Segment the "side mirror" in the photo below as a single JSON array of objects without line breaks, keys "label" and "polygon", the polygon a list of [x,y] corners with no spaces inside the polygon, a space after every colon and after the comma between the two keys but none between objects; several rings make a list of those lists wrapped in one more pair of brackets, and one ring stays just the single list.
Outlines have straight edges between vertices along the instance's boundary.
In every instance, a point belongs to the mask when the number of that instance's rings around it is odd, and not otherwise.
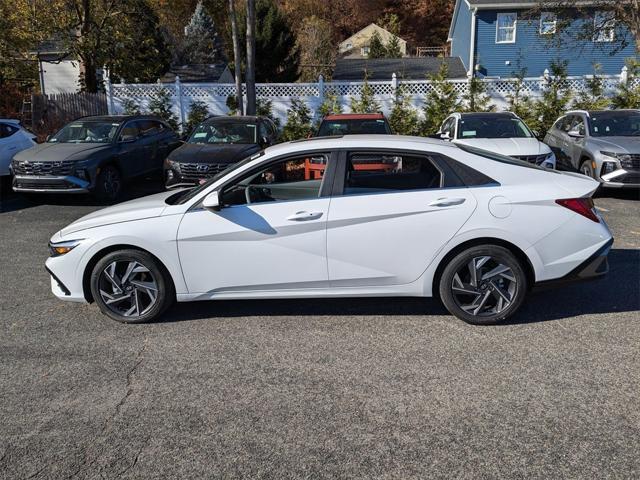
[{"label": "side mirror", "polygon": [[451,140],[450,133],[448,132],[443,132],[445,133],[440,132],[439,135],[441,139],[447,141]]},{"label": "side mirror", "polygon": [[46,142],[49,142],[51,138],[51,135],[47,135],[45,139]]},{"label": "side mirror", "polygon": [[584,138],[584,135],[579,131],[576,129],[568,131],[568,134],[570,137],[575,139]]},{"label": "side mirror", "polygon": [[539,131],[535,130],[532,130],[532,132],[533,136],[537,139],[542,140],[541,136]]},{"label": "side mirror", "polygon": [[219,191],[214,191],[207,195],[203,201],[203,207],[208,210],[215,212],[220,211],[222,207],[221,207],[219,199]]}]

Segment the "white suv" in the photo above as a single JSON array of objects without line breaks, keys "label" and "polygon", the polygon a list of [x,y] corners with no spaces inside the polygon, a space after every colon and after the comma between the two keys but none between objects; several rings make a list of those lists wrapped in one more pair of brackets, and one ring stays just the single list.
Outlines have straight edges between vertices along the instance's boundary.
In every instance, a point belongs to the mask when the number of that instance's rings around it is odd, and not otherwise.
[{"label": "white suv", "polygon": [[550,147],[537,139],[535,135],[519,117],[511,112],[502,112],[498,113],[455,113],[448,117],[438,133],[439,138],[458,144],[466,145],[509,156],[548,168],[556,169],[556,158]]},{"label": "white suv", "polygon": [[13,156],[21,151],[34,146],[36,137],[32,134],[21,127],[18,120],[8,119],[0,119],[0,177],[8,176],[10,173],[10,164]]}]

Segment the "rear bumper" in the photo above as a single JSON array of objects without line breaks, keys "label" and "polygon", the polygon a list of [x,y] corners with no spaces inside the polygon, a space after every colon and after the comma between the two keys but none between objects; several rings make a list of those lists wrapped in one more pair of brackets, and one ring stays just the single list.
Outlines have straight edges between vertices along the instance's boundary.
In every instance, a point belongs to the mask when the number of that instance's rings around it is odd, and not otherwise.
[{"label": "rear bumper", "polygon": [[89,193],[90,182],[73,176],[43,176],[21,175],[14,176],[12,187],[14,191],[19,192],[48,193]]},{"label": "rear bumper", "polygon": [[580,282],[599,279],[605,276],[609,270],[608,258],[607,257],[613,243],[614,239],[612,238],[602,246],[587,259],[576,267],[566,275],[560,278],[546,281],[538,282],[533,286],[537,289],[542,289],[570,284]]}]

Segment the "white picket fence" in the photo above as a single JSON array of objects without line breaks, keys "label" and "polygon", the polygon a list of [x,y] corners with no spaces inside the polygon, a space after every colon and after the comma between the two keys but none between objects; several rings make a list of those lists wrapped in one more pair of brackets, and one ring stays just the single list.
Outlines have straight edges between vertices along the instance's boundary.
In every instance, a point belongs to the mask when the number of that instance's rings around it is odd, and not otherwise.
[{"label": "white picket fence", "polygon": [[[173,84],[132,84],[107,82],[106,87],[109,114],[118,114],[124,111],[123,102],[130,99],[143,111],[147,110],[149,101],[157,96],[160,91],[165,90],[172,100],[172,108],[181,125],[186,122],[191,103],[195,101],[204,102],[212,115],[226,115],[229,110],[226,104],[227,98],[235,94],[235,84],[182,83],[178,76]],[[335,94],[345,113],[350,112],[350,102],[352,98],[359,98],[362,93],[364,82],[326,82],[320,77],[317,83],[273,83],[256,85],[256,96],[271,101],[273,113],[284,124],[293,98],[303,100],[313,112],[317,112],[325,97],[329,93]],[[424,105],[425,97],[435,87],[429,80],[401,81],[394,74],[389,81],[370,81],[369,85],[384,114],[390,114],[399,87],[415,108],[421,109]],[[484,79],[487,89],[487,93],[499,110],[507,110],[509,95],[515,91],[516,79]],[[540,97],[547,85],[548,72],[545,76],[523,79],[521,93],[532,98]],[[619,75],[602,76],[605,95],[611,95],[620,83],[629,81],[626,66]],[[576,93],[586,88],[589,76],[567,78],[569,85]],[[468,79],[450,80],[460,97],[468,90]],[[640,82],[640,78],[633,81]]]}]

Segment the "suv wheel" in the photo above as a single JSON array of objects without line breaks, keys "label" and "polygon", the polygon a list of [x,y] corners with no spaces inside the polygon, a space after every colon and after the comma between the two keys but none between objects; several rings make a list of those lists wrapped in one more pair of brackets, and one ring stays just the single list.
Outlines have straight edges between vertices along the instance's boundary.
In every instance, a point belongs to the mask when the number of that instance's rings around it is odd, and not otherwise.
[{"label": "suv wheel", "polygon": [[581,163],[579,171],[584,175],[589,177],[591,178],[595,178],[594,170],[592,165],[592,161],[590,159],[586,159]]},{"label": "suv wheel", "polygon": [[440,297],[450,313],[469,323],[482,325],[500,322],[512,315],[519,309],[525,297],[528,288],[526,274],[519,260],[508,249],[493,245],[471,247],[454,257],[444,269],[439,286]]},{"label": "suv wheel", "polygon": [[92,272],[90,283],[92,295],[102,312],[114,320],[124,323],[143,323],[156,319],[172,304],[175,299],[173,284],[168,274],[158,261],[148,253],[136,250],[122,250],[110,253],[97,262]]},{"label": "suv wheel", "polygon": [[124,187],[123,180],[119,171],[117,168],[111,165],[107,165],[101,169],[96,179],[95,194],[98,199],[102,201],[108,201],[112,202],[117,200],[122,193]]}]

